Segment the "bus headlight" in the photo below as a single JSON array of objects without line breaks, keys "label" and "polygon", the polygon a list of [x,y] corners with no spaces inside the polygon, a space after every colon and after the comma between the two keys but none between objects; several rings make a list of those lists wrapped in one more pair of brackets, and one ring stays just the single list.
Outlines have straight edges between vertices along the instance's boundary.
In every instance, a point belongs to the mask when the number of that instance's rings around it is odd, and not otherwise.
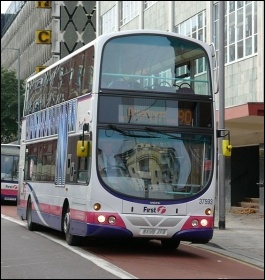
[{"label": "bus headlight", "polygon": [[208,221],[206,219],[202,219],[200,222],[200,223],[202,227],[206,227],[208,225]]},{"label": "bus headlight", "polygon": [[106,219],[105,216],[101,215],[99,215],[98,218],[97,218],[99,223],[104,223]]},{"label": "bus headlight", "polygon": [[193,219],[191,223],[192,227],[197,227],[199,223],[198,224],[198,220],[194,219],[194,221]]},{"label": "bus headlight", "polygon": [[115,224],[116,222],[116,217],[112,216],[111,215],[108,219],[109,224]]}]

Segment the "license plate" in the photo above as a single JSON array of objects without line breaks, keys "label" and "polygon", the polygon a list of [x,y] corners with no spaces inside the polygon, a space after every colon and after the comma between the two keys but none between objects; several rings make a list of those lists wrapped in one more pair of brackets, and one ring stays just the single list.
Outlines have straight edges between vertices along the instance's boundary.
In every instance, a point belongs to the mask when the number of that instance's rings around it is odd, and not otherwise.
[{"label": "license plate", "polygon": [[17,200],[15,199],[17,198],[13,198],[5,197],[4,200],[13,201]]},{"label": "license plate", "polygon": [[150,228],[146,229],[142,228],[144,229],[140,229],[140,235],[164,235],[162,236],[167,235],[167,230],[165,229],[152,229]]}]

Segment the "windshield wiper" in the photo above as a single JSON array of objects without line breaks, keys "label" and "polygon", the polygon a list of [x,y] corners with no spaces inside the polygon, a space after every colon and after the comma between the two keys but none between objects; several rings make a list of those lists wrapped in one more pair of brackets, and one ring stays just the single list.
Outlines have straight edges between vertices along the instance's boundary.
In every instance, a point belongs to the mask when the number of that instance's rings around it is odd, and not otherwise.
[{"label": "windshield wiper", "polygon": [[149,127],[145,127],[145,130],[158,133],[164,135],[168,136],[173,139],[184,139],[184,138],[180,136],[176,136],[162,131]]},{"label": "windshield wiper", "polygon": [[111,129],[121,133],[124,135],[128,136],[132,136],[131,135],[125,132],[119,128],[113,125],[109,124],[109,126]]},{"label": "windshield wiper", "polygon": [[202,139],[196,139],[192,138],[192,136],[183,137],[181,136],[176,136],[159,130],[149,127],[145,127],[145,130],[157,133],[168,136],[169,137],[172,139],[184,140],[189,141],[200,142],[207,143],[211,143],[210,139],[208,140],[204,138]]},{"label": "windshield wiper", "polygon": [[130,133],[127,133],[121,129],[114,125],[110,124],[109,125],[109,126],[111,129],[121,133],[126,136],[130,137],[145,138],[156,138],[158,137],[154,137],[149,135],[141,135],[135,134],[131,131]]}]

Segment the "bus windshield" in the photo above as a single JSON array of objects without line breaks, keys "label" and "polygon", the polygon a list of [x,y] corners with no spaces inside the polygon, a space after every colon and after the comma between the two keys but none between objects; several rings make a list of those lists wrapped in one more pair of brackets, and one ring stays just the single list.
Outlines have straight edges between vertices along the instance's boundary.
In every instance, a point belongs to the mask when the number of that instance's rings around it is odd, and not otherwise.
[{"label": "bus windshield", "polygon": [[3,155],[2,153],[1,158],[1,180],[17,181],[18,179],[18,172],[19,156],[11,155]]},{"label": "bus windshield", "polygon": [[1,144],[1,201],[16,201],[17,199],[18,184],[19,172],[19,160],[20,146],[15,144]]},{"label": "bus windshield", "polygon": [[213,149],[212,136],[200,134],[181,133],[157,131],[151,127],[147,127],[143,130],[127,130],[111,125],[109,130],[103,129],[99,129],[98,157],[98,168],[102,179],[109,188],[124,195],[134,196],[138,198],[153,199],[181,199],[195,195],[204,189],[209,181],[212,172]]},{"label": "bus windshield", "polygon": [[19,146],[17,145],[1,144],[1,181],[9,181],[11,182],[18,181],[18,174],[19,170],[18,165],[19,167]]},{"label": "bus windshield", "polygon": [[116,37],[108,41],[103,51],[100,87],[102,89],[134,90],[166,92],[177,93],[190,93],[204,95],[211,95],[210,72],[210,65],[206,54],[204,48],[197,43],[180,38],[168,36],[161,36],[149,34],[138,34],[133,36]]}]

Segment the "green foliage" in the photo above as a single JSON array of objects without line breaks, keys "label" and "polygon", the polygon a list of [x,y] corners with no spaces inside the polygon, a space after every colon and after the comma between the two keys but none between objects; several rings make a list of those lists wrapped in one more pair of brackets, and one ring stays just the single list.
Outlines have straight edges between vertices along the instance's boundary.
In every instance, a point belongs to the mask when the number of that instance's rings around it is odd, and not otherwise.
[{"label": "green foliage", "polygon": [[[18,126],[18,82],[17,75],[16,71],[8,70],[1,66],[1,143],[9,143],[17,140]],[[24,82],[20,80],[20,117],[22,117],[23,108],[24,100]]]}]

